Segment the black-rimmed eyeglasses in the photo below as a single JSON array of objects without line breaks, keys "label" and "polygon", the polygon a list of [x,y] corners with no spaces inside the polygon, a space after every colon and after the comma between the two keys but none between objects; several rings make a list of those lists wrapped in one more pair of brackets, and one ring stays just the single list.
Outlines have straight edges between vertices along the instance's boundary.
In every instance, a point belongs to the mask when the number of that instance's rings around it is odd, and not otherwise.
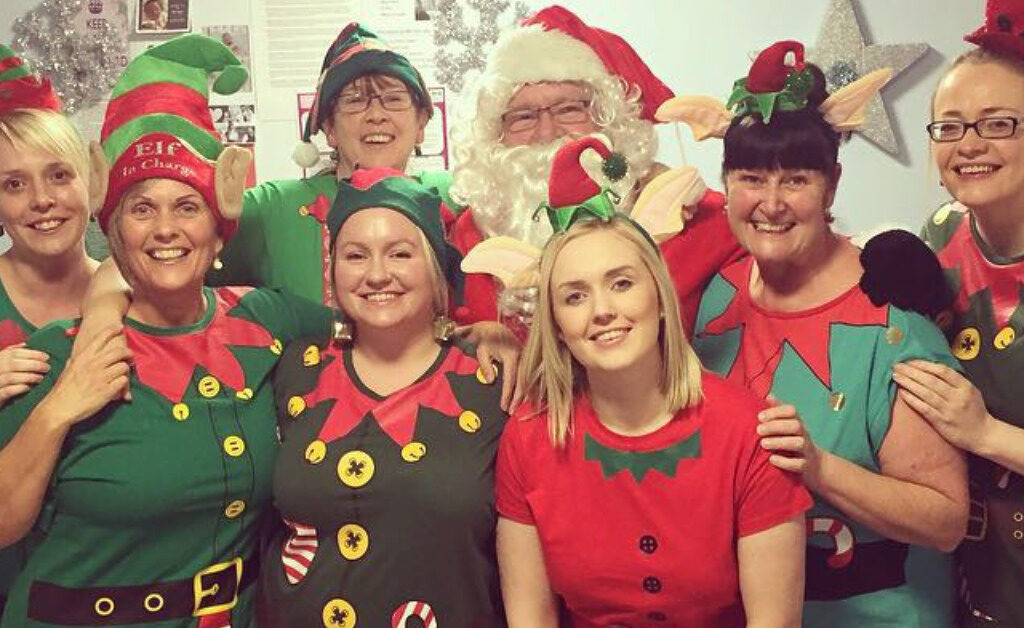
[{"label": "black-rimmed eyeglasses", "polygon": [[412,94],[405,90],[396,90],[379,93],[365,94],[360,93],[342,94],[337,101],[336,109],[344,113],[362,113],[368,109],[373,100],[378,100],[383,108],[388,111],[396,112],[408,110],[413,104]]},{"label": "black-rimmed eyeglasses", "polygon": [[1021,119],[1010,116],[983,117],[973,122],[967,122],[955,120],[944,120],[934,121],[926,126],[931,139],[936,142],[953,142],[961,140],[966,134],[969,129],[974,129],[979,137],[987,139],[1003,139],[1012,137],[1015,133]]}]

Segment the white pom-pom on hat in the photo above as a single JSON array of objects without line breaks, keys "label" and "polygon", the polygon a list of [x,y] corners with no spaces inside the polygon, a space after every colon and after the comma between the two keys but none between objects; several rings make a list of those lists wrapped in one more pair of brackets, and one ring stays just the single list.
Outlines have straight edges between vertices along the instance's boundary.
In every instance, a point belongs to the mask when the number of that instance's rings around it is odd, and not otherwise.
[{"label": "white pom-pom on hat", "polygon": [[297,145],[293,151],[292,156],[293,161],[302,168],[311,168],[317,165],[320,160],[320,153],[316,146],[310,142],[302,142]]}]

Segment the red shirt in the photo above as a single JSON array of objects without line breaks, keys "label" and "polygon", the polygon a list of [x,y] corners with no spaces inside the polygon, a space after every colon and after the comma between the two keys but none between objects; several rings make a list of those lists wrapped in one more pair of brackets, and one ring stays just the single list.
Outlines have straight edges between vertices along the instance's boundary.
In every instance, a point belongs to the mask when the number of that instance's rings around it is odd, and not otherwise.
[{"label": "red shirt", "polygon": [[497,510],[502,517],[537,527],[551,588],[563,599],[575,628],[604,626],[741,628],[746,623],[739,591],[736,538],[768,529],[802,514],[812,501],[797,477],[769,464],[768,453],[759,446],[755,415],[765,405],[745,391],[713,374],[703,375],[704,402],[678,413],[666,426],[641,438],[616,435],[601,424],[585,396],[574,401],[574,431],[565,450],[556,450],[550,442],[544,417],[527,418],[533,410],[525,408],[508,422],[500,444],[497,467]]},{"label": "red shirt", "polygon": [[[686,222],[684,230],[660,245],[680,302],[685,331],[688,337],[692,331],[702,293],[708,282],[722,267],[745,254],[731,232],[724,211],[725,197],[719,192],[709,190],[700,201],[695,216]],[[497,303],[498,287],[495,279],[485,274],[468,274],[465,283],[464,302],[469,314],[459,317],[459,323],[466,324],[484,320],[497,320]],[[464,255],[484,238],[472,217],[472,209],[466,209],[458,217],[451,228],[450,241]]]}]

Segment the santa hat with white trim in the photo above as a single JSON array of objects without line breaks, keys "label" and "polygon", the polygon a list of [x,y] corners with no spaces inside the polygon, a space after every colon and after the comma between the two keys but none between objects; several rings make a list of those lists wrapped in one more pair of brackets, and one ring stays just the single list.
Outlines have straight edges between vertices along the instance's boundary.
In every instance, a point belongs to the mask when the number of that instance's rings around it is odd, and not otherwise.
[{"label": "santa hat with white trim", "polygon": [[217,216],[219,229],[225,240],[234,232],[235,222],[225,217],[219,207],[216,180],[216,161],[224,149],[208,108],[209,80],[212,74],[219,73],[212,85],[214,91],[221,94],[234,93],[245,83],[248,73],[236,56],[221,41],[199,34],[186,34],[167,41],[145,51],[130,63],[112,92],[101,132],[101,144],[107,163],[111,165],[105,198],[97,216],[102,230],[107,231],[111,214],[128,188],[139,181],[155,178],[169,178],[188,184],[197,190]]},{"label": "santa hat with white trim", "polygon": [[655,123],[654,113],[663,102],[673,96],[672,91],[656,76],[627,42],[613,33],[589,26],[569,10],[557,5],[552,5],[541,10],[525,20],[517,27],[504,32],[499,38],[489,56],[482,80],[503,79],[513,85],[499,95],[505,103],[511,98],[514,89],[523,84],[541,82],[574,81],[594,82],[610,76],[621,79],[629,90],[639,90],[643,108],[641,118]]}]

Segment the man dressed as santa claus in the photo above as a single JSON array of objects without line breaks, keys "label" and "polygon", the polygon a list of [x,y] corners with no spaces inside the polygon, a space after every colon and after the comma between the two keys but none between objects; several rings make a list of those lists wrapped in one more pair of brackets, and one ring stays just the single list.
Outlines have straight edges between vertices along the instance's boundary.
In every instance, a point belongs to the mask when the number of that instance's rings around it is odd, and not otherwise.
[{"label": "man dressed as santa claus", "polygon": [[[547,196],[548,176],[555,153],[569,139],[599,131],[610,140],[613,150],[624,158],[625,172],[607,172],[606,186],[619,200],[620,210],[629,211],[647,182],[669,169],[655,160],[658,144],[654,126],[656,109],[673,95],[622,37],[587,24],[563,7],[551,5],[500,36],[489,57],[475,95],[475,112],[471,118],[455,122],[452,129],[455,165],[450,192],[453,198],[467,206],[452,228],[451,239],[464,255],[484,239],[504,235],[540,248],[551,234],[550,223],[532,218]],[[693,172],[685,194],[677,195],[672,212],[686,221],[680,232],[659,239],[681,301],[686,327],[690,332],[702,289],[718,268],[741,253],[723,214],[724,198],[719,192],[707,191]],[[498,319],[500,284],[487,275],[468,275],[465,299],[470,312],[462,320]],[[503,298],[503,308],[511,307],[514,299]],[[671,195],[662,194],[657,202],[664,204]]]}]

